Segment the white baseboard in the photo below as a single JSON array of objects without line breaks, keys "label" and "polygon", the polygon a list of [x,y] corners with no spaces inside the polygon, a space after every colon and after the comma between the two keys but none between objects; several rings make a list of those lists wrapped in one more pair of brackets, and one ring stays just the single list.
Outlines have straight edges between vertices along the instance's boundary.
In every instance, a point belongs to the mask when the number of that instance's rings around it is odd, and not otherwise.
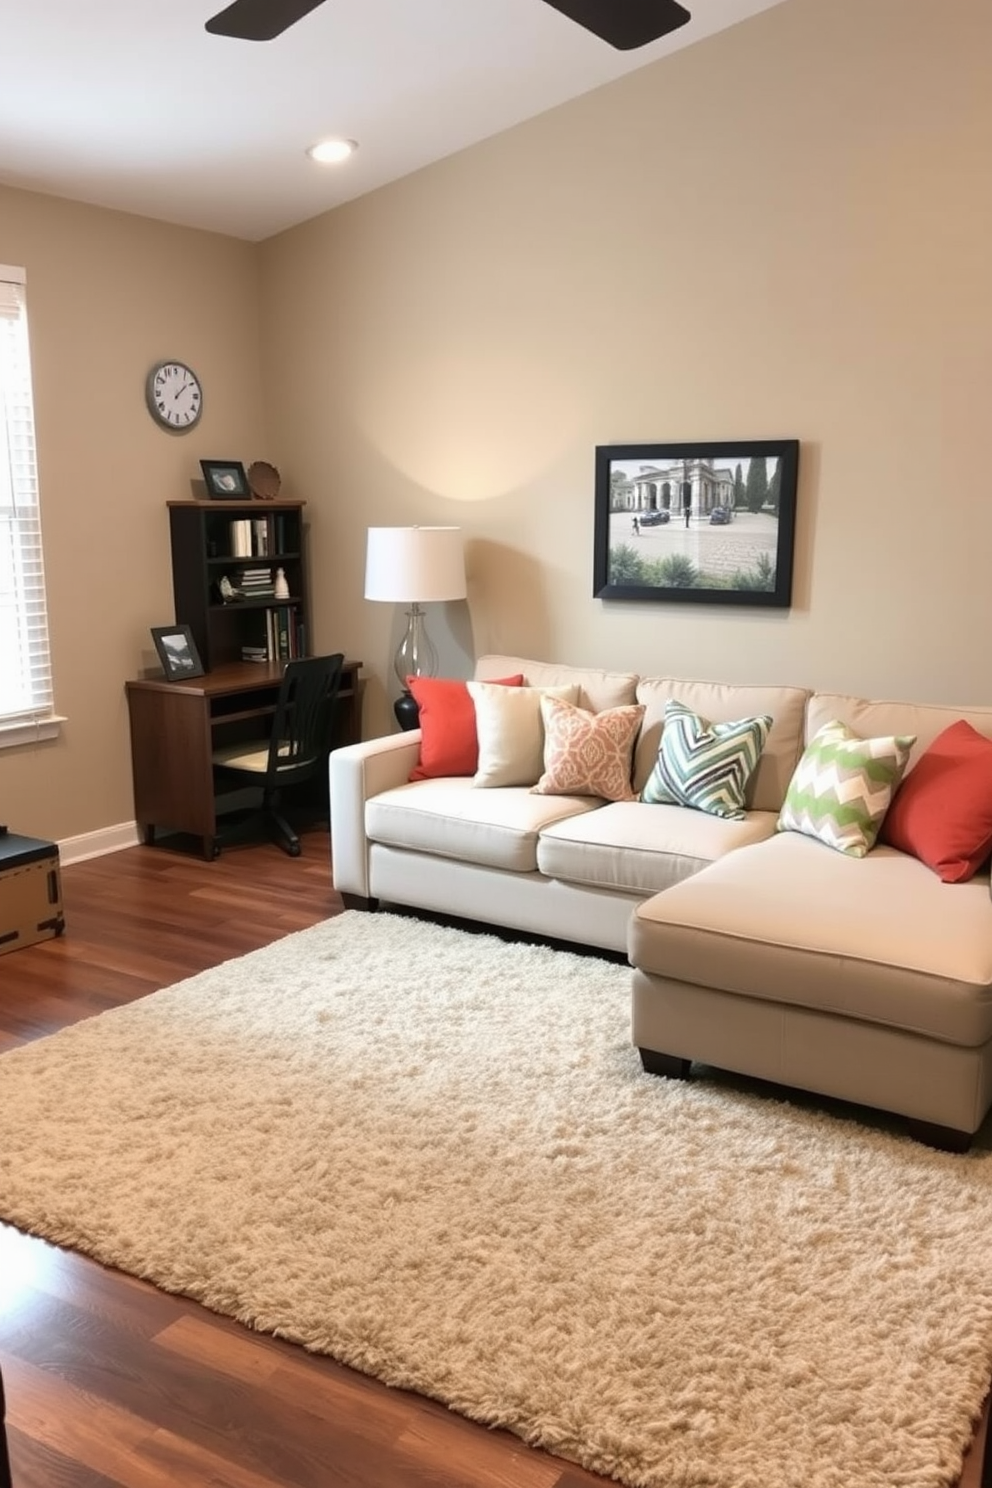
[{"label": "white baseboard", "polygon": [[59,841],[60,865],[66,865],[114,852],[138,844],[140,840],[136,822],[128,822]]}]

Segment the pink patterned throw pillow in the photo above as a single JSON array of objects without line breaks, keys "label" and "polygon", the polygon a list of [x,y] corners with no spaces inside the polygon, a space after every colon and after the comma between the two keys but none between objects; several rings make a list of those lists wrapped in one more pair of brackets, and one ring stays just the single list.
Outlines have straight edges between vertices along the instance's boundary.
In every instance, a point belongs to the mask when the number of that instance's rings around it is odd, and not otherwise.
[{"label": "pink patterned throw pillow", "polygon": [[554,795],[593,795],[609,801],[631,801],[637,799],[631,781],[633,749],[645,710],[643,705],[626,705],[594,713],[557,698],[545,696],[540,700],[545,732],[544,751],[544,772],[531,793]]}]

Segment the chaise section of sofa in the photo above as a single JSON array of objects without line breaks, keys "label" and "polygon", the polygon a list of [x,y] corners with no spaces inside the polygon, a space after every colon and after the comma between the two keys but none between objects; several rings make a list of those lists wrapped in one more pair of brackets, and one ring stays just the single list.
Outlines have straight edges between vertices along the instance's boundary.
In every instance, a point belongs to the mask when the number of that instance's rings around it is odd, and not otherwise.
[{"label": "chaise section of sofa", "polygon": [[[964,1150],[992,1104],[992,906],[988,866],[966,882],[946,883],[922,861],[883,843],[858,859],[792,830],[738,851],[636,908],[629,924],[628,954],[632,964],[632,1037],[648,1070],[685,1077],[694,1061],[905,1116],[918,1136],[953,1150]],[[807,706],[806,737],[834,718],[848,723],[863,738],[895,734],[915,736],[909,770],[945,728],[963,718],[986,737],[992,738],[992,710],[878,702],[836,694],[813,694]]]}]

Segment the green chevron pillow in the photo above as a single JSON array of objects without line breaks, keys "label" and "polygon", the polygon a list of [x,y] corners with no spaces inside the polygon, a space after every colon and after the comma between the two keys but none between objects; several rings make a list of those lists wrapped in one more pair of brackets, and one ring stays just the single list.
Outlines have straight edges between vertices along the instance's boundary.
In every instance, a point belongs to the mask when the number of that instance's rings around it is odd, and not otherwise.
[{"label": "green chevron pillow", "polygon": [[846,854],[860,859],[873,847],[889,806],[905,771],[916,736],[890,736],[862,739],[840,720],[834,720],[821,727],[807,746],[793,774],[777,824],[777,829],[795,831],[817,839]]},{"label": "green chevron pillow", "polygon": [[675,700],[665,701],[665,717],[657,763],[639,798],[651,804],[676,804],[692,807],[723,818],[741,819],[746,815],[745,789],[764,747],[773,720],[769,715],[722,723],[709,723]]}]

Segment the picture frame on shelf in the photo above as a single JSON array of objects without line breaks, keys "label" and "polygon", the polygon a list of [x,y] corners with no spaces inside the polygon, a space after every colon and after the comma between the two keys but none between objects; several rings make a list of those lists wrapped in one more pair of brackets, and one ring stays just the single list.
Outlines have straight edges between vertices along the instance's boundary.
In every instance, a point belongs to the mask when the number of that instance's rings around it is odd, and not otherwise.
[{"label": "picture frame on shelf", "polygon": [[789,608],[792,594],[799,443],[798,439],[636,444],[597,446],[595,459],[594,597],[602,599]]},{"label": "picture frame on shelf", "polygon": [[150,632],[167,681],[182,681],[204,676],[205,670],[197,650],[190,627],[184,623],[152,628]]},{"label": "picture frame on shelf", "polygon": [[252,500],[252,495],[243,462],[231,460],[200,460],[200,464],[208,497],[213,500]]}]

